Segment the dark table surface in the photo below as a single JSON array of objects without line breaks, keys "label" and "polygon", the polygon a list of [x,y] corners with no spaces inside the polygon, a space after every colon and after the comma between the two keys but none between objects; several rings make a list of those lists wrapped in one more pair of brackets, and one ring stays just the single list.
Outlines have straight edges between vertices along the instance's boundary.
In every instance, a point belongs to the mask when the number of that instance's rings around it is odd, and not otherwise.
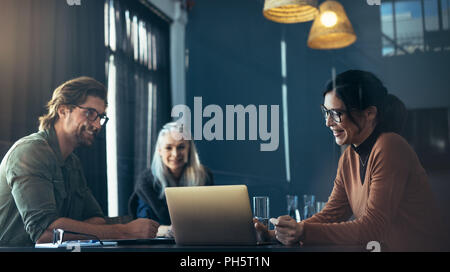
[{"label": "dark table surface", "polygon": [[[82,247],[78,249],[82,252],[368,252],[363,246],[341,246],[331,245],[285,246],[280,244],[270,245],[248,246],[184,246],[173,244],[142,244],[138,245],[125,245],[109,246],[87,247]],[[45,248],[23,247],[0,247],[0,252],[69,252],[75,250],[75,248]]]}]

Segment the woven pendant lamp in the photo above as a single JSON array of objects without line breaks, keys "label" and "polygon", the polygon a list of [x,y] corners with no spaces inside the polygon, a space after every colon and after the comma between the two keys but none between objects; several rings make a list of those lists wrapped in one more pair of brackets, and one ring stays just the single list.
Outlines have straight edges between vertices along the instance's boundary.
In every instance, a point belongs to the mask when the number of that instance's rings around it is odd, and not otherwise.
[{"label": "woven pendant lamp", "polygon": [[317,4],[317,0],[265,0],[263,11],[263,15],[268,19],[280,23],[294,23],[305,22],[313,20],[318,13]]},{"label": "woven pendant lamp", "polygon": [[319,10],[319,14],[314,21],[310,31],[307,44],[310,48],[317,49],[336,49],[345,47],[350,45],[356,41],[357,37],[343,7],[339,2],[328,0],[320,5]]}]

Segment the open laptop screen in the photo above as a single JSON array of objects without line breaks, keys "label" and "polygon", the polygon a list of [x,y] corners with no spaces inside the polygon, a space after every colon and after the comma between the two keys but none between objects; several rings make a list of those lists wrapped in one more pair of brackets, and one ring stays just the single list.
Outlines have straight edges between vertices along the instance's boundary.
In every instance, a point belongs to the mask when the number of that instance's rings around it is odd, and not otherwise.
[{"label": "open laptop screen", "polygon": [[165,189],[166,197],[170,215],[176,243],[182,245],[256,245],[256,235],[252,220],[252,215],[247,188],[245,185],[230,185],[228,186],[206,186],[184,187],[171,187]]}]

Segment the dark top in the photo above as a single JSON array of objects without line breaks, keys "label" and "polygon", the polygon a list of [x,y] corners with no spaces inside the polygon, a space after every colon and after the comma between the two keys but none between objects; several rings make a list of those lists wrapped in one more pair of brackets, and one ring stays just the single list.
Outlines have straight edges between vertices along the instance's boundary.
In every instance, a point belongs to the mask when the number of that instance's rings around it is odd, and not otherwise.
[{"label": "dark top", "polygon": [[357,147],[351,146],[359,156],[360,162],[360,173],[361,183],[364,184],[364,182],[367,166],[368,159],[373,147],[375,144],[380,134],[380,130],[377,128],[375,128],[371,135],[361,144]]},{"label": "dark top", "polygon": [[25,137],[16,142],[10,149],[0,165],[0,245],[17,246],[33,245],[53,221],[62,217],[66,217],[81,221],[94,217],[103,217],[102,211],[87,185],[81,164],[77,156],[72,153],[63,161],[55,130],[51,128]]},{"label": "dark top", "polygon": [[[162,189],[160,183],[156,181],[150,169],[147,169],[141,174],[136,183],[134,191],[130,198],[128,207],[130,215],[134,218],[148,218],[153,220],[162,225],[171,225],[171,222],[165,195],[161,196]],[[209,185],[214,185],[213,176],[210,170],[205,167],[207,177],[204,185],[208,186]]]}]

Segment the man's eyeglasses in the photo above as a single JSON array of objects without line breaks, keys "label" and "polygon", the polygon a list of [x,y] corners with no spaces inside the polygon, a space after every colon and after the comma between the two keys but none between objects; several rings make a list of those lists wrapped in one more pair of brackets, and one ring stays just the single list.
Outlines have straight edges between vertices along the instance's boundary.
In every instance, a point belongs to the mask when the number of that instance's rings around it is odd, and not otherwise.
[{"label": "man's eyeglasses", "polygon": [[97,240],[102,246],[103,244],[103,243],[97,236],[90,234],[81,233],[69,231],[61,229],[53,229],[53,239],[52,243],[60,245],[64,240],[64,234],[66,233],[71,234],[84,236],[93,238]]},{"label": "man's eyeglasses", "polygon": [[342,119],[341,118],[342,115],[348,111],[342,110],[327,109],[324,105],[321,105],[321,111],[326,121],[331,114],[331,116],[334,122],[339,123],[341,123]]},{"label": "man's eyeglasses", "polygon": [[86,110],[86,115],[88,120],[92,122],[96,121],[98,117],[99,119],[100,117],[100,125],[103,126],[107,123],[109,119],[106,115],[107,114],[100,114],[93,108],[87,107],[83,107],[78,105],[74,105],[77,107]]}]

